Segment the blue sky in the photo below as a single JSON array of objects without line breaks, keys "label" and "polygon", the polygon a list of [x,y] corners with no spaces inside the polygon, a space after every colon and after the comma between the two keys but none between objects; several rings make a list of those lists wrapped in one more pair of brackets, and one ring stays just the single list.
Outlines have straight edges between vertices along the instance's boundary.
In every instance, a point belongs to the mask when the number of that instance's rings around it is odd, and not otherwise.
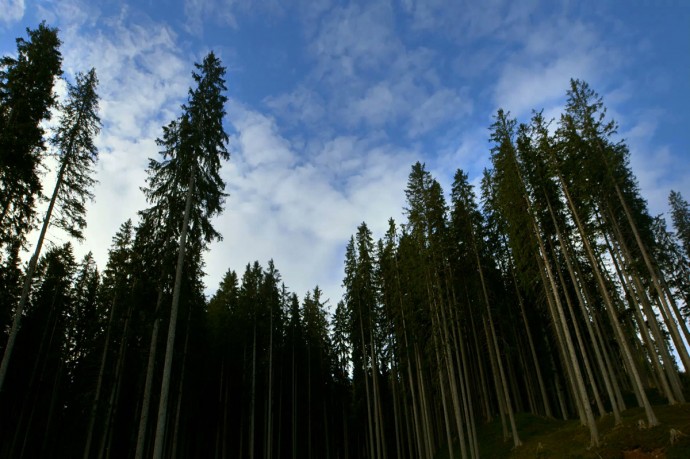
[{"label": "blue sky", "polygon": [[[178,115],[191,82],[192,64],[213,49],[227,66],[229,147],[232,157],[222,170],[230,197],[215,225],[225,237],[206,254],[207,290],[211,294],[229,266],[241,272],[248,261],[274,259],[289,288],[301,295],[318,283],[335,304],[340,297],[344,246],[359,223],[366,220],[377,238],[384,233],[389,216],[402,221],[405,185],[411,164],[422,160],[448,192],[454,170],[463,168],[475,183],[489,159],[488,127],[499,106],[526,122],[532,109],[543,109],[548,117],[558,116],[570,78],[583,78],[600,94],[630,147],[632,165],[653,215],[667,211],[666,196],[672,188],[690,197],[690,3],[680,0],[577,1],[511,1],[373,0],[357,2],[322,0],[144,0],[137,2],[114,0],[0,0],[0,55],[15,53],[14,39],[43,20],[60,28],[66,78],[95,66],[100,79],[102,129],[95,202],[89,206],[87,238],[78,253],[92,250],[102,268],[116,227],[147,205],[139,189],[144,183],[147,158],[157,156],[156,140],[163,125]],[[64,242],[67,237],[53,232],[52,243]]]}]

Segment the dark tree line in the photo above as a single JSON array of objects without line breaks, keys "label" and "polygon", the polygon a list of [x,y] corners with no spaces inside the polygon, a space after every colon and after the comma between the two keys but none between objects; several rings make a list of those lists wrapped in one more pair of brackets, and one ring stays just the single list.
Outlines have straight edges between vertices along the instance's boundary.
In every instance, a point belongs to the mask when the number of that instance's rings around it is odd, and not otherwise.
[{"label": "dark tree line", "polygon": [[[620,140],[600,98],[585,82],[572,80],[563,114],[554,121],[537,112],[524,124],[499,109],[490,130],[492,168],[484,172],[479,198],[464,171],[457,169],[449,195],[421,162],[412,166],[406,189],[405,222],[389,221],[388,231],[378,241],[364,222],[346,245],[342,299],[332,305],[317,286],[300,298],[287,287],[273,262],[248,264],[242,273],[228,270],[213,298],[203,296],[204,254],[210,242],[221,238],[210,219],[223,211],[225,185],[219,174],[222,160],[230,159],[224,127],[225,68],[212,52],[194,67],[194,84],[178,117],[162,128],[159,159],[150,159],[144,192],[149,206],[115,233],[105,268],[99,271],[91,255],[76,261],[70,244],[42,247],[49,226],[62,228],[78,240],[85,225],[85,202],[90,198],[97,151],[93,143],[100,126],[95,70],[77,75],[64,102],[58,102],[52,88],[61,71],[58,31],[42,24],[17,41],[17,57],[0,59],[0,351],[0,457],[91,457],[386,458],[481,457],[478,429],[495,418],[502,425],[502,440],[520,446],[517,412],[578,420],[590,430],[592,446],[600,442],[595,419],[610,414],[619,423],[621,411],[636,405],[644,408],[648,425],[658,424],[652,402],[685,403],[690,365],[688,321],[690,290],[690,206],[677,191],[670,194],[672,233],[663,218],[650,216],[630,167],[628,147]],[[43,198],[39,170],[48,154],[57,156],[56,181],[45,216],[36,215],[36,205]],[[59,114],[58,126],[50,136],[41,127],[53,109]],[[40,226],[38,244],[28,248],[27,234]],[[34,249],[32,258],[22,266],[20,249]]]}]

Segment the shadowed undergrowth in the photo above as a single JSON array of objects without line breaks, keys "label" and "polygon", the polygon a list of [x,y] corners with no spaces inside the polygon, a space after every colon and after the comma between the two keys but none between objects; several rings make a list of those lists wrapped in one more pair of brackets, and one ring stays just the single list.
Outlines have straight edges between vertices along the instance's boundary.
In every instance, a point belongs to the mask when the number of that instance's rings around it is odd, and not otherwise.
[{"label": "shadowed undergrowth", "polygon": [[[481,458],[512,458],[516,459],[537,458],[590,458],[603,459],[626,458],[644,459],[648,458],[687,459],[690,455],[690,404],[673,406],[659,405],[653,407],[660,422],[659,426],[651,428],[642,427],[646,420],[643,408],[633,408],[622,413],[622,425],[614,426],[613,415],[608,415],[598,420],[600,444],[597,448],[589,448],[590,439],[589,430],[577,420],[566,421],[546,418],[524,413],[517,414],[518,431],[523,444],[514,450],[512,440],[502,442],[502,432],[500,418],[480,427],[478,432]],[[440,453],[438,458],[447,458],[447,450]],[[677,432],[672,444],[672,429]],[[460,457],[456,447],[455,455]]]}]

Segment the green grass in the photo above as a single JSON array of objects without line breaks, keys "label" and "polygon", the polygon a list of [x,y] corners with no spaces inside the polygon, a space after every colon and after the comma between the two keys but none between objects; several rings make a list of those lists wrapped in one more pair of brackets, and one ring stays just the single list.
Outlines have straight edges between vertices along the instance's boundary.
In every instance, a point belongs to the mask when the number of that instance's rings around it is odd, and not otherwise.
[{"label": "green grass", "polygon": [[[523,413],[516,415],[518,432],[523,444],[514,450],[512,439],[504,443],[500,419],[479,427],[480,457],[485,458],[512,458],[516,459],[533,458],[587,458],[606,459],[623,458],[625,451],[638,450],[648,455],[629,456],[639,459],[647,457],[651,458],[686,459],[690,458],[690,404],[672,406],[664,405],[655,405],[654,410],[660,422],[659,426],[652,428],[640,428],[639,420],[646,422],[643,408],[630,409],[622,413],[622,425],[614,426],[613,415],[608,415],[597,421],[600,443],[597,448],[590,448],[590,431],[576,420],[565,421],[546,418]],[[671,429],[675,429],[684,434],[671,446]]]}]

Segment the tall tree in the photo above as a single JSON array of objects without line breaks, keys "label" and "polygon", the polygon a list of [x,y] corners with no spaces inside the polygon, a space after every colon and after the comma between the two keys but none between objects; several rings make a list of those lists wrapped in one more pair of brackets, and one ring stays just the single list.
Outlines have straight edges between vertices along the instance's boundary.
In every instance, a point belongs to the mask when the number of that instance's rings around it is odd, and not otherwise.
[{"label": "tall tree", "polygon": [[0,391],[6,374],[13,348],[20,325],[22,315],[28,296],[32,279],[45,237],[54,209],[58,216],[53,224],[79,239],[83,238],[82,230],[86,226],[85,213],[85,202],[93,197],[91,190],[95,181],[90,175],[98,156],[98,151],[93,141],[100,130],[100,120],[98,114],[98,97],[96,92],[97,80],[95,70],[91,69],[87,74],[77,73],[75,84],[68,83],[68,98],[63,106],[59,124],[52,141],[59,158],[59,168],[55,185],[36,246],[27,270],[19,303],[16,309],[13,323],[0,367]]},{"label": "tall tree", "polygon": [[17,38],[17,57],[4,56],[0,61],[0,245],[8,243],[11,239],[18,239],[22,242],[27,231],[31,228],[36,200],[42,190],[38,170],[44,143],[44,131],[40,123],[50,118],[50,111],[57,101],[53,89],[54,81],[61,73],[62,56],[59,50],[60,42],[57,29],[49,27],[43,22],[35,29],[27,29],[28,40]]},{"label": "tall tree", "polygon": [[49,448],[63,431],[63,422],[55,422],[63,417],[64,396],[66,377],[67,323],[74,300],[73,284],[76,267],[71,245],[67,242],[64,246],[50,247],[38,263],[30,299],[25,312],[24,327],[18,337],[15,358],[11,371],[7,375],[0,422],[0,457],[45,457]]},{"label": "tall tree", "polygon": [[[132,287],[127,283],[133,281],[131,277],[133,228],[131,220],[127,220],[119,229],[113,238],[100,292],[101,307],[108,310],[107,323],[104,324],[105,332],[102,337],[102,347],[95,384],[90,411],[83,457],[88,458],[91,454],[91,447],[99,412],[102,413],[101,419],[110,419],[110,410],[102,410],[102,397],[105,392],[104,387],[108,387],[109,370],[121,365],[107,365],[110,356],[116,357],[119,362],[123,352],[115,352],[110,348],[119,340],[120,344],[125,342],[126,329],[117,338],[117,325],[121,318],[126,316],[126,312],[120,309],[133,302],[127,293]],[[100,320],[105,321],[105,316]],[[111,385],[116,388],[116,383]],[[109,422],[105,422],[106,427]]]},{"label": "tall tree", "polygon": [[[211,51],[200,64],[194,64],[200,73],[192,72],[197,88],[190,90],[187,104],[183,106],[183,114],[178,124],[173,123],[159,143],[164,149],[162,163],[152,162],[153,169],[147,196],[150,201],[156,202],[172,194],[184,195],[184,208],[178,240],[178,255],[167,339],[153,456],[157,459],[163,456],[171,374],[176,330],[188,233],[191,227],[192,244],[200,246],[202,239],[206,243],[221,237],[211,225],[210,219],[221,212],[225,195],[223,191],[225,185],[219,173],[221,159],[230,159],[226,147],[228,138],[223,127],[224,107],[227,98],[223,93],[226,89],[224,80],[225,70],[216,56]],[[169,208],[173,216],[181,209]]]}]

